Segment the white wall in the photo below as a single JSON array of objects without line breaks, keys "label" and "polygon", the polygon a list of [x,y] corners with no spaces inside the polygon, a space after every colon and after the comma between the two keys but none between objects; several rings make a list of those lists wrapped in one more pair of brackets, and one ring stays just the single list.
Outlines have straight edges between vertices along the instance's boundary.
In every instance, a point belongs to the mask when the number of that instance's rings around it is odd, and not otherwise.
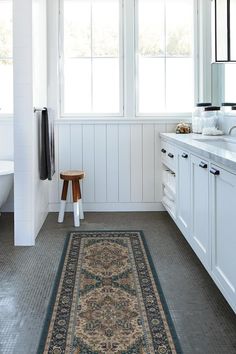
[{"label": "white wall", "polygon": [[[38,108],[47,107],[47,33],[46,0],[33,0],[33,78],[33,106]],[[33,120],[34,152],[33,160],[34,164],[33,170],[34,190],[34,195],[35,205],[34,209],[35,213],[34,220],[34,226],[35,230],[33,234],[37,235],[48,213],[49,191],[48,181],[41,181],[40,178],[39,166],[40,156],[39,146],[40,132],[40,113],[36,113]]]},{"label": "white wall", "polygon": [[[82,122],[68,123],[64,122],[56,124],[56,161],[57,171],[50,189],[50,198],[49,211],[58,211],[61,191],[61,182],[59,178],[59,171],[70,169],[81,169],[85,171],[86,177],[83,183],[83,191],[84,209],[88,211],[144,211],[163,210],[161,202],[161,177],[160,132],[173,132],[176,125],[143,120],[136,122],[100,122],[94,123]],[[67,210],[72,210],[71,199],[71,194],[69,202]]]},{"label": "white wall", "polygon": [[[37,60],[38,51],[34,48],[38,48],[44,52],[45,48],[45,40],[44,35],[40,33],[39,26],[42,19],[40,13],[46,16],[44,0],[39,1],[25,0],[14,0],[13,12],[14,36],[14,143],[15,173],[14,177],[15,189],[14,211],[15,227],[15,245],[34,245],[37,233],[43,222],[46,213],[42,216],[42,207],[47,206],[47,198],[43,183],[39,181],[38,170],[38,152],[37,129],[37,119],[34,114],[33,109],[34,103],[39,103],[45,105],[46,92],[42,97],[41,95],[43,85],[46,91],[45,80],[44,74],[41,82],[39,73],[45,71],[46,65],[44,62],[42,69],[37,68],[38,61]],[[38,102],[34,101],[33,97],[40,97]]]}]

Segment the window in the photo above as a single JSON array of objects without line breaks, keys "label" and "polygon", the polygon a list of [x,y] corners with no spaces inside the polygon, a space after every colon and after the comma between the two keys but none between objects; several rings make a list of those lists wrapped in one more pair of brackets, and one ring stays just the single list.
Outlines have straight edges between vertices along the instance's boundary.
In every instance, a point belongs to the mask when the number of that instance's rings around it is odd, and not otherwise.
[{"label": "window", "polygon": [[64,83],[62,86],[62,113],[68,114],[97,115],[101,114],[110,115],[118,115],[122,113],[122,55],[121,22],[121,0],[63,0],[63,63]]},{"label": "window", "polygon": [[193,44],[194,40],[193,33],[193,0],[137,0],[137,24],[138,80],[137,114],[149,114],[154,115],[163,112],[191,112],[194,102],[194,75]]},{"label": "window", "polygon": [[194,0],[60,0],[61,28],[60,32],[61,54],[60,74],[61,86],[61,114],[67,116],[119,116],[124,115],[128,117],[141,116],[154,116],[178,113],[182,114],[191,112],[194,105],[195,85],[195,75],[194,26],[196,7]]},{"label": "window", "polygon": [[0,114],[13,114],[13,70],[12,37],[12,2],[8,0],[0,0]]}]

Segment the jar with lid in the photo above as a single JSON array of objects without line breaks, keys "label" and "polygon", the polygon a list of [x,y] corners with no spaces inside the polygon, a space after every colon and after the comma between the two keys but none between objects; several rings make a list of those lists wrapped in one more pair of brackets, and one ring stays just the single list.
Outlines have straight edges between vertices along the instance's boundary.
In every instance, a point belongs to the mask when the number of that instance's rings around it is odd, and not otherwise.
[{"label": "jar with lid", "polygon": [[222,116],[222,113],[220,107],[216,106],[209,106],[211,107],[206,107],[204,108],[204,112],[202,113],[203,121],[203,127],[202,125],[203,131],[209,129],[218,129],[219,125],[219,122]]},{"label": "jar with lid", "polygon": [[205,108],[208,107],[212,106],[212,104],[210,103],[197,103],[197,104],[194,111],[193,110],[192,119],[192,129],[193,133],[201,134],[202,133],[203,123],[203,119],[202,115],[204,111]]},{"label": "jar with lid", "polygon": [[224,130],[225,120],[224,118],[229,115],[232,115],[232,109],[235,105],[236,107],[236,103],[234,103],[224,102],[223,104],[222,102],[221,108],[222,114],[221,118],[219,122],[219,130],[220,128],[223,132]]},{"label": "jar with lid", "polygon": [[222,129],[225,134],[229,134],[229,131],[231,127],[236,125],[236,105],[231,107],[231,110],[228,110],[224,115],[222,127]]},{"label": "jar with lid", "polygon": [[225,113],[231,112],[232,108],[232,107],[236,106],[236,103],[223,102],[221,105],[222,106],[221,110],[222,108],[222,112],[227,112]]}]

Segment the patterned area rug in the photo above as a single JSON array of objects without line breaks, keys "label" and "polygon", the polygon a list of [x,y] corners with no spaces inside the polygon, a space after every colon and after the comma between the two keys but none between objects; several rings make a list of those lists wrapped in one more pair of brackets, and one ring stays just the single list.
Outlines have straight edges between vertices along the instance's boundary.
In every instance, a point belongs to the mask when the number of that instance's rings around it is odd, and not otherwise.
[{"label": "patterned area rug", "polygon": [[162,292],[141,231],[94,231],[92,232],[76,232],[69,235],[66,246],[52,304],[48,315],[38,353],[67,354],[166,354],[172,354],[181,352]]}]

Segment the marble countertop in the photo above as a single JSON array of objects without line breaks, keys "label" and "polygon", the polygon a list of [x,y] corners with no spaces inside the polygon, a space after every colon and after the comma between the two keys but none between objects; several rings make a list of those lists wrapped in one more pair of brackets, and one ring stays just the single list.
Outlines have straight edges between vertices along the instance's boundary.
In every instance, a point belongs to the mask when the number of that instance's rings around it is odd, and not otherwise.
[{"label": "marble countertop", "polygon": [[225,139],[226,138],[231,140],[236,145],[236,137],[232,137],[227,135],[221,136],[206,136],[199,134],[186,134],[164,133],[160,133],[161,138],[166,141],[173,143],[184,149],[186,149],[199,156],[207,159],[211,160],[217,164],[220,164],[221,166],[229,169],[236,173],[236,152],[232,152],[230,151],[213,145],[207,144],[206,139],[213,140]]}]

